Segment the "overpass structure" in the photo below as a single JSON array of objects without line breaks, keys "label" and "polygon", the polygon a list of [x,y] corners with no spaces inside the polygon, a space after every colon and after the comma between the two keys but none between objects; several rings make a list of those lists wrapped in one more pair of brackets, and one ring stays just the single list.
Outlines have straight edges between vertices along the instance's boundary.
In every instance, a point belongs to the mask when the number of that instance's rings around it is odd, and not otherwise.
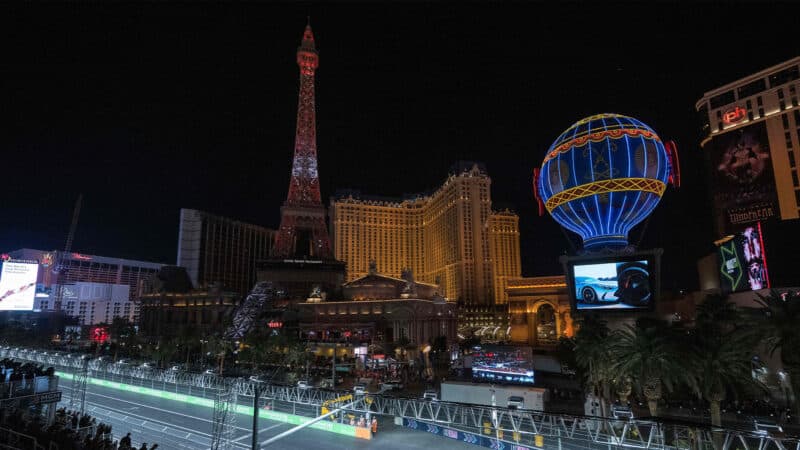
[{"label": "overpass structure", "polygon": [[[380,394],[353,395],[349,392],[303,388],[251,382],[243,379],[224,378],[214,375],[113,365],[94,360],[88,364],[89,376],[121,383],[214,400],[215,448],[228,448],[225,430],[231,426],[225,420],[232,420],[228,411],[237,408],[229,402],[251,404],[257,388],[260,392],[263,407],[276,402],[292,405],[292,411],[302,411],[311,418],[321,415],[324,408],[342,403],[341,398],[348,398],[348,410],[358,414],[393,416],[395,422],[413,430],[435,433],[445,438],[457,439],[498,449],[569,448],[608,450],[614,448],[665,450],[684,449],[800,450],[800,439],[750,431],[658,420],[629,420],[525,410],[397,397]],[[30,349],[0,348],[0,356],[46,364],[66,373],[76,373],[83,368],[84,361],[76,355],[56,355]],[[337,420],[344,421],[346,415],[340,414]]]}]

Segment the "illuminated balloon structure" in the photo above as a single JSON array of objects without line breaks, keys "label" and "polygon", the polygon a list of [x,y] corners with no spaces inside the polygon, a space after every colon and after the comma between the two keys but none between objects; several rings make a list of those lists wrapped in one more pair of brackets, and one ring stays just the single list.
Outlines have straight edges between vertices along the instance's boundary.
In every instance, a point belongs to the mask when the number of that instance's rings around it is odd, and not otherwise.
[{"label": "illuminated balloon structure", "polygon": [[550,147],[540,169],[534,170],[534,189],[541,215],[545,208],[559,224],[581,236],[585,249],[624,247],[628,244],[628,232],[649,215],[658,203],[669,182],[677,185],[679,180],[677,158],[674,144],[670,142],[665,145],[653,129],[635,118],[614,114],[598,114],[578,121],[561,134]]}]

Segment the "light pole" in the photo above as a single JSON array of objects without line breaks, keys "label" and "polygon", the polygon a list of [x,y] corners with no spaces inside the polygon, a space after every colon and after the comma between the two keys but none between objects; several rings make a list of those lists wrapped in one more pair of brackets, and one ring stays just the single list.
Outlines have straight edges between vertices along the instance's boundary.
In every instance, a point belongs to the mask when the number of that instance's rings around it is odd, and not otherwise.
[{"label": "light pole", "polygon": [[333,348],[332,369],[332,383],[331,388],[335,390],[336,386],[336,371],[335,373],[336,365],[336,354],[337,342],[335,339],[333,342]]},{"label": "light pole", "polygon": [[491,399],[492,405],[492,418],[493,424],[495,429],[496,441],[499,442],[499,427],[496,406],[496,401],[495,388],[494,384],[490,384],[490,390],[492,395]]}]

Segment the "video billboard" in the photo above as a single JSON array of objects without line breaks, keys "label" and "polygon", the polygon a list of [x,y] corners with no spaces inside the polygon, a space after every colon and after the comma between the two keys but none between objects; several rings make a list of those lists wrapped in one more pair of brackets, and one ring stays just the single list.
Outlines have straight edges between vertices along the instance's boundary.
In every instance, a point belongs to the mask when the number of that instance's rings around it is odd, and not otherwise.
[{"label": "video billboard", "polygon": [[503,346],[482,346],[480,350],[473,353],[472,368],[472,377],[477,381],[498,382],[512,384],[534,384],[534,376],[532,352],[531,347]]},{"label": "video billboard", "polygon": [[726,233],[744,224],[766,220],[780,215],[766,125],[763,121],[740,129],[724,133],[714,138],[711,143],[709,156],[713,173],[714,201],[718,214],[722,215]]},{"label": "video billboard", "polygon": [[561,260],[564,265],[573,312],[596,311],[626,311],[631,312],[651,310],[658,299],[660,276],[659,278],[661,249],[653,249],[631,253],[606,255],[562,256]]},{"label": "video billboard", "polygon": [[0,310],[33,310],[39,264],[34,262],[19,262],[11,260],[1,262],[2,266],[0,270]]},{"label": "video billboard", "polygon": [[770,287],[767,269],[767,263],[760,222],[754,225],[745,227],[738,232],[730,239],[719,244],[718,251],[720,286],[724,293],[763,289]]}]

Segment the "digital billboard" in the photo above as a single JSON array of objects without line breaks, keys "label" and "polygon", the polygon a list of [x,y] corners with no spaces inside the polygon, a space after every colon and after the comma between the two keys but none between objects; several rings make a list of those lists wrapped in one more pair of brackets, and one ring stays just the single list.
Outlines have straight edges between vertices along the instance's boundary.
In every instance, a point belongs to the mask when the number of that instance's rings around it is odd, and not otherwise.
[{"label": "digital billboard", "polygon": [[513,384],[534,384],[534,374],[532,358],[532,351],[530,347],[505,346],[482,346],[479,351],[473,353],[472,368],[472,378],[478,381]]},{"label": "digital billboard", "polygon": [[2,267],[0,270],[0,310],[33,310],[39,264],[34,262],[24,262],[9,260],[1,262]]},{"label": "digital billboard", "polygon": [[718,255],[720,282],[721,289],[725,293],[763,289],[770,287],[767,269],[767,263],[760,223],[745,227],[725,241],[718,243]]},{"label": "digital billboard", "polygon": [[712,140],[709,155],[713,176],[715,209],[722,217],[726,232],[731,232],[742,225],[780,216],[771,157],[765,122],[761,122],[719,135]]},{"label": "digital billboard", "polygon": [[659,250],[622,255],[569,257],[565,259],[568,284],[573,309],[578,311],[599,310],[605,311],[614,310],[632,311],[653,309],[658,293]]}]

